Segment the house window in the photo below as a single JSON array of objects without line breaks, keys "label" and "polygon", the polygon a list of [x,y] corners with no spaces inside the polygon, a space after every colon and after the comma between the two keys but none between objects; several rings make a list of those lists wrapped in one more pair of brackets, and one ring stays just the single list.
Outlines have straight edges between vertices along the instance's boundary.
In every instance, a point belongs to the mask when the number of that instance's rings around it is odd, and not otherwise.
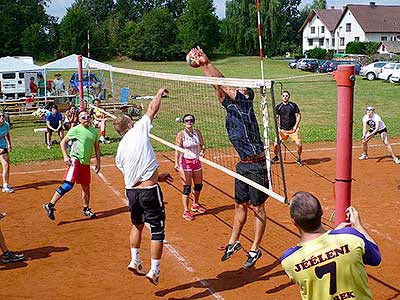
[{"label": "house window", "polygon": [[344,37],[341,37],[340,40],[340,46],[344,46],[345,41]]},{"label": "house window", "polygon": [[313,39],[308,39],[308,46],[313,46]]},{"label": "house window", "polygon": [[382,51],[385,52],[386,50],[386,49],[385,45],[382,45]]},{"label": "house window", "polygon": [[346,32],[351,32],[351,23],[346,23]]},{"label": "house window", "polygon": [[381,41],[387,41],[387,39],[388,41],[387,36],[381,36]]},{"label": "house window", "polygon": [[315,26],[311,27],[311,33],[314,34],[315,34],[315,27],[313,27]]},{"label": "house window", "polygon": [[321,33],[325,33],[325,27],[323,26],[321,26]]},{"label": "house window", "polygon": [[335,47],[335,38],[332,38],[332,47]]},{"label": "house window", "polygon": [[323,47],[324,43],[324,39],[322,38],[320,38],[319,41],[319,47]]},{"label": "house window", "polygon": [[326,42],[327,47],[329,47],[329,39],[327,37]]},{"label": "house window", "polygon": [[359,42],[360,40],[360,38],[359,37],[355,37],[354,40],[355,42]]}]

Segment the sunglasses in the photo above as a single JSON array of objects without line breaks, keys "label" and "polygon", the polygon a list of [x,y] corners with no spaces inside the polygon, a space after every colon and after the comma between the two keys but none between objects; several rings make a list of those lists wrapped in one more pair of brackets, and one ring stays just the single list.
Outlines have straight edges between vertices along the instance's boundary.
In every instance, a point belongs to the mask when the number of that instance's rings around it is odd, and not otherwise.
[{"label": "sunglasses", "polygon": [[194,123],[194,119],[185,119],[184,122],[186,123],[190,123],[188,122]]},{"label": "sunglasses", "polygon": [[284,94],[286,95],[282,95],[282,97],[287,98],[290,96],[288,95]]},{"label": "sunglasses", "polygon": [[86,115],[79,117],[83,120],[90,120],[90,116],[89,115]]}]

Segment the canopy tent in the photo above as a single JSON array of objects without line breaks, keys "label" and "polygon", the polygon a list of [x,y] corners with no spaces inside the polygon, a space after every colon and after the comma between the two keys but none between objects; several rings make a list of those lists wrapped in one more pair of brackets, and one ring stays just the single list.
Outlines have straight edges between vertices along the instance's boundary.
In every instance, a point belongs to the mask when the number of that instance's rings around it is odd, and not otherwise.
[{"label": "canopy tent", "polygon": [[43,69],[44,68],[34,64],[30,64],[21,60],[17,59],[13,57],[8,56],[6,57],[1,57],[0,60],[0,73],[9,72],[17,72],[36,71],[42,71]]},{"label": "canopy tent", "polygon": [[[47,71],[70,70],[74,70],[78,71],[78,55],[74,54],[68,56],[49,63],[42,66],[41,68],[44,69],[45,79],[46,80]],[[112,71],[112,66],[86,57],[82,56],[82,69],[98,70],[105,71],[109,71],[110,75],[111,89],[112,96],[114,97],[114,87]]]}]

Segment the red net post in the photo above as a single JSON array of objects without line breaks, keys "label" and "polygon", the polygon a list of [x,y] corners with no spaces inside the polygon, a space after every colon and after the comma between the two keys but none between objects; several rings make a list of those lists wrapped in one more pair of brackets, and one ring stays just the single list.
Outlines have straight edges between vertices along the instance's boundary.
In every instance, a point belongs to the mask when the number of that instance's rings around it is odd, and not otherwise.
[{"label": "red net post", "polygon": [[354,89],[355,81],[355,67],[351,65],[344,65],[342,66],[338,66],[338,70],[333,75],[338,87],[337,124],[336,164],[335,193],[335,226],[346,220],[346,215],[345,210],[350,206],[351,200],[352,163],[352,142],[353,120]]},{"label": "red net post", "polygon": [[82,62],[82,55],[78,55],[78,73],[79,87],[80,105],[80,109],[81,111],[85,109],[85,107],[83,99],[83,79]]}]

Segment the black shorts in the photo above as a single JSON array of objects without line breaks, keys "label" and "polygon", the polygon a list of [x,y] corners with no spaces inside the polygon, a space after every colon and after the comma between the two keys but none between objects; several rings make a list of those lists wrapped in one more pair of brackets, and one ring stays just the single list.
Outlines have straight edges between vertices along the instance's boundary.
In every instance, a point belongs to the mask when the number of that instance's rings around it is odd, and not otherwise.
[{"label": "black shorts", "polygon": [[[386,127],[376,132],[375,135],[380,134],[384,132],[387,132],[387,128]],[[372,132],[374,130],[371,129],[368,131]]]},{"label": "black shorts", "polygon": [[163,195],[159,185],[150,188],[138,189],[126,189],[126,194],[127,198],[128,198],[132,224],[137,225],[143,224],[144,222],[148,223],[153,226],[161,226],[163,229],[165,222],[165,209],[163,201]]},{"label": "black shorts", "polygon": [[[269,188],[268,173],[267,168],[265,160],[261,161],[248,163],[241,162],[237,163],[236,168],[236,172],[241,175],[265,187]],[[239,204],[245,203],[249,201],[254,206],[258,206],[265,202],[269,196],[263,192],[235,178],[235,201]]]},{"label": "black shorts", "polygon": [[0,155],[5,154],[9,153],[8,152],[8,148],[0,148]]}]

